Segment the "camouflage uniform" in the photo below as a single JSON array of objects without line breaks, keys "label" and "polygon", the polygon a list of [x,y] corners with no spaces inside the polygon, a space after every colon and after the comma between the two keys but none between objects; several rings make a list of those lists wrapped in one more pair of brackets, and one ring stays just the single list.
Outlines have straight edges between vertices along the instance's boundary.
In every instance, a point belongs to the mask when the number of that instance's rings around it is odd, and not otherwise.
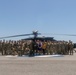
[{"label": "camouflage uniform", "polygon": [[3,56],[3,54],[2,43],[1,41],[0,43],[0,51]]},{"label": "camouflage uniform", "polygon": [[50,54],[50,44],[51,43],[47,42],[46,51],[47,54]]},{"label": "camouflage uniform", "polygon": [[32,40],[29,46],[30,49],[29,56],[34,56],[34,42]]},{"label": "camouflage uniform", "polygon": [[71,43],[69,43],[69,47],[70,55],[73,55],[73,44]]},{"label": "camouflage uniform", "polygon": [[49,52],[52,56],[53,52],[53,47],[51,46],[53,46],[51,41],[50,44]]},{"label": "camouflage uniform", "polygon": [[46,50],[47,42],[46,44],[45,40],[42,44],[43,53],[45,56]]},{"label": "camouflage uniform", "polygon": [[66,42],[65,47],[65,51],[66,53],[64,54],[68,55],[69,53],[68,46],[68,42]]},{"label": "camouflage uniform", "polygon": [[66,43],[62,42],[62,54],[64,55],[66,53],[65,50],[65,44]]}]

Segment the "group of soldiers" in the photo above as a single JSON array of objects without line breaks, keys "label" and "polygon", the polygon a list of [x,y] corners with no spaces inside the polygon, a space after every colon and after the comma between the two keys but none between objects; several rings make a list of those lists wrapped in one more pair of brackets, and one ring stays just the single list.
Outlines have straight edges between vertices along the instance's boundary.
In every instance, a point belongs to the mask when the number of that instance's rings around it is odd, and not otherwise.
[{"label": "group of soldiers", "polygon": [[51,54],[49,55],[56,54],[69,55],[73,55],[73,49],[74,51],[73,47],[74,49],[74,43],[73,45],[72,41],[66,42],[68,41],[47,41],[43,40],[45,41],[35,40],[34,42],[34,46],[32,42],[33,47],[32,48],[34,49],[30,49],[34,51],[32,51],[33,53],[32,52],[33,56],[35,53],[36,55],[38,54],[42,55],[41,54],[45,55],[46,53],[47,55]]},{"label": "group of soldiers", "polygon": [[33,56],[36,55],[47,55],[45,54],[49,55],[56,54],[69,55],[73,55],[73,46],[74,46],[72,42],[73,41],[66,42],[68,41],[44,41],[46,40],[42,41],[38,40],[32,41],[33,40],[26,41],[26,40],[12,41],[11,40],[7,41],[3,40],[4,41],[0,41],[0,53],[3,55],[20,55],[18,56],[27,55]]}]

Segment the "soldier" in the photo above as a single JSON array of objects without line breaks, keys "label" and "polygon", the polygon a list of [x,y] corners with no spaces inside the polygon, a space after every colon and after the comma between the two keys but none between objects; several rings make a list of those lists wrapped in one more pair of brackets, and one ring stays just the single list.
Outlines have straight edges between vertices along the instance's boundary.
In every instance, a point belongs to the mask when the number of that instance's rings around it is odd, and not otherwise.
[{"label": "soldier", "polygon": [[48,40],[46,46],[46,52],[48,56],[50,53],[50,44]]},{"label": "soldier", "polygon": [[12,54],[15,55],[19,52],[17,52],[18,50],[17,46],[18,48],[18,46],[16,41],[13,41],[12,44]]},{"label": "soldier", "polygon": [[21,56],[23,55],[22,44],[21,40],[20,42],[19,40],[18,47],[18,55]]},{"label": "soldier", "polygon": [[25,47],[25,43],[22,43],[22,55],[24,55]]},{"label": "soldier", "polygon": [[65,42],[63,40],[62,45],[62,54],[65,55],[66,54],[65,49]]},{"label": "soldier", "polygon": [[54,41],[52,47],[53,45],[53,54],[56,54],[56,43]]},{"label": "soldier", "polygon": [[54,45],[55,49],[54,47],[54,53],[57,54],[57,42],[55,42]]},{"label": "soldier", "polygon": [[7,49],[7,45],[5,41],[3,41],[2,47],[3,51],[3,55],[4,55],[8,54],[6,53]]},{"label": "soldier", "polygon": [[39,39],[37,45],[38,43],[38,46],[39,56],[42,52],[42,43]]},{"label": "soldier", "polygon": [[3,54],[2,43],[2,41],[0,41],[0,51],[3,56]]},{"label": "soldier", "polygon": [[62,54],[62,44],[63,43],[59,42],[59,49],[58,53],[61,54]]},{"label": "soldier", "polygon": [[59,54],[59,43],[57,41],[56,46],[56,53]]},{"label": "soldier", "polygon": [[46,44],[45,39],[42,43],[42,45],[43,55],[45,55],[47,43]]},{"label": "soldier", "polygon": [[38,44],[36,40],[35,39],[34,46],[34,47],[36,55],[37,55],[38,51]]},{"label": "soldier", "polygon": [[5,55],[8,55],[8,44],[9,46],[8,41],[6,41],[5,44],[4,48],[5,52]]},{"label": "soldier", "polygon": [[72,42],[73,41],[69,41],[69,47],[70,55],[73,55],[73,46],[74,46]]},{"label": "soldier", "polygon": [[28,54],[29,52],[29,44],[28,46],[27,42],[24,42],[22,45],[22,55]]},{"label": "soldier", "polygon": [[69,54],[68,43],[67,41],[65,45],[65,50],[67,56]]},{"label": "soldier", "polygon": [[50,41],[49,50],[49,52],[52,56],[53,52],[53,43]]},{"label": "soldier", "polygon": [[9,41],[9,47],[8,45],[9,53],[11,56],[12,54],[12,41]]},{"label": "soldier", "polygon": [[30,41],[29,49],[30,48],[29,56],[34,56],[34,41]]}]

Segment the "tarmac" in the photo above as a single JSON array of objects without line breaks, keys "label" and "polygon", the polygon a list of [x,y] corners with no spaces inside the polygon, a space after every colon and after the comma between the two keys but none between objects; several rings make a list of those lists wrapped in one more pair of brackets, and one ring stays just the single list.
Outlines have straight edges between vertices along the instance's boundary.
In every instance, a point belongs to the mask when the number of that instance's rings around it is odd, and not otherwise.
[{"label": "tarmac", "polygon": [[73,54],[75,55],[65,55],[61,56],[53,55],[47,56],[47,54],[45,58],[45,56],[39,57],[28,57],[22,56],[24,57],[12,56],[0,56],[0,75],[76,75],[76,53]]}]

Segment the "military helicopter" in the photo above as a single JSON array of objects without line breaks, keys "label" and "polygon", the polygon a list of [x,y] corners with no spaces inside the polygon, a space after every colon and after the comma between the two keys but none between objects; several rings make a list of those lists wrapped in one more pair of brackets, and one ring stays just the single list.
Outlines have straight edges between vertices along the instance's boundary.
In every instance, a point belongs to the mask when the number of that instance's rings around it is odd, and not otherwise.
[{"label": "military helicopter", "polygon": [[41,36],[43,37],[38,37],[38,35],[42,35],[40,32],[39,34],[37,30],[34,31],[31,32],[33,33],[27,34],[15,35],[12,36],[0,37],[0,39],[12,38],[17,37],[26,36],[33,35],[35,37],[26,38],[21,40],[48,40],[55,41],[57,40],[53,39],[55,37],[47,37]]},{"label": "military helicopter", "polygon": [[[42,34],[37,32],[39,31],[35,30],[37,31],[33,31],[32,33],[28,34],[15,35],[12,36],[0,37],[0,39],[12,38],[17,37],[26,36],[33,35],[34,37],[27,38],[25,39],[21,39],[24,40],[32,40],[33,43],[32,43],[34,46],[35,40],[38,40],[45,41],[43,40],[48,41],[46,40],[54,41],[58,41],[56,40],[52,37],[39,37],[37,36]],[[51,34],[54,35],[58,35],[71,36],[76,36],[76,35],[72,34]],[[34,53],[34,49],[33,47],[33,51]],[[30,55],[31,57],[31,54]]]},{"label": "military helicopter", "polygon": [[[49,40],[52,41],[56,41],[56,40],[52,38],[54,37],[39,37],[37,36],[42,34],[37,32],[39,31],[36,30],[34,31],[31,32],[33,33],[27,34],[15,35],[12,36],[0,37],[0,39],[12,38],[17,37],[26,36],[33,35],[33,37],[22,39],[23,40],[32,40],[32,46],[35,47],[33,46],[35,42],[35,40],[39,40],[44,41],[45,39],[45,41]],[[33,48],[33,52],[32,53],[34,52],[34,48]],[[28,55],[31,56],[33,54]]]},{"label": "military helicopter", "polygon": [[[39,34],[37,30],[33,31],[31,32],[33,33],[27,34],[16,35],[10,36],[0,37],[0,39],[12,38],[17,37],[25,36],[34,35],[34,38],[37,39],[38,37],[38,35],[42,35],[42,33],[40,33]],[[48,33],[52,35],[56,35],[67,36],[76,36],[75,34],[58,34]],[[26,38],[29,40],[31,38]],[[47,37],[43,37],[41,38],[45,38]],[[47,34],[45,33],[43,33],[43,34]],[[53,38],[52,36],[51,38]],[[50,37],[49,36],[49,38],[50,38]]]}]

